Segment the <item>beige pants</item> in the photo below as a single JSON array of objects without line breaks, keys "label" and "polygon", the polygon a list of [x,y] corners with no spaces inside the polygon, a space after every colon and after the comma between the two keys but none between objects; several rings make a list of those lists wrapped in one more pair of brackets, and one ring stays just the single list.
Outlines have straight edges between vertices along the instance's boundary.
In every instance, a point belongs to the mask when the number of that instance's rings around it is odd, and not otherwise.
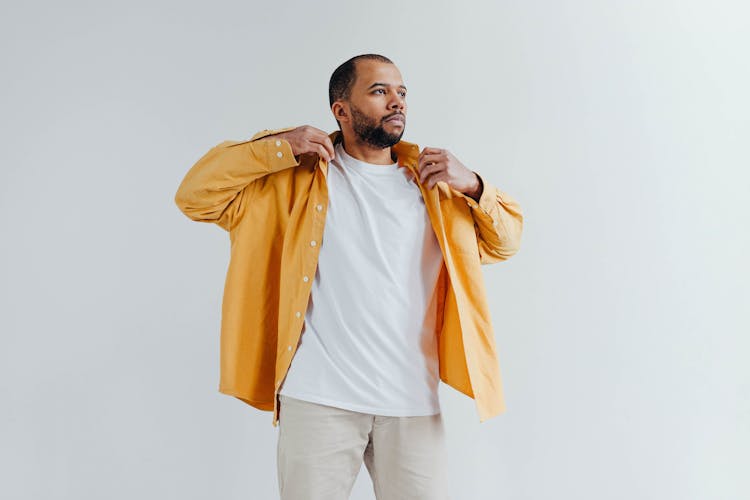
[{"label": "beige pants", "polygon": [[347,500],[364,461],[372,481],[376,500],[447,500],[447,492],[444,428],[441,414],[426,416],[394,417],[366,414],[300,400],[280,395],[277,455],[278,479],[281,500]]}]

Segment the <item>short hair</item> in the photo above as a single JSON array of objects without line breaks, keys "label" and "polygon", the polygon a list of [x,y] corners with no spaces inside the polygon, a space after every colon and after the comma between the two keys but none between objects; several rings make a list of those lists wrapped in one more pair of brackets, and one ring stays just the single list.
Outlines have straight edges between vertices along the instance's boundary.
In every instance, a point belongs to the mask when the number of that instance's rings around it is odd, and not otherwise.
[{"label": "short hair", "polygon": [[393,64],[393,61],[386,57],[378,54],[362,54],[353,57],[343,63],[335,69],[330,78],[329,85],[329,107],[337,100],[347,100],[350,96],[352,86],[356,78],[356,61],[361,60],[375,60],[381,62]]}]

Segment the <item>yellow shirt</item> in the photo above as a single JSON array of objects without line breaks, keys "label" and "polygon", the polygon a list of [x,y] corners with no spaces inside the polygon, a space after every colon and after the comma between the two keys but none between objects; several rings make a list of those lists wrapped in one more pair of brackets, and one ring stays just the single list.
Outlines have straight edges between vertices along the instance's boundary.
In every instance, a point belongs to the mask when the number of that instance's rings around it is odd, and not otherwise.
[{"label": "yellow shirt", "polygon": [[[192,220],[215,223],[230,233],[231,253],[224,289],[221,324],[219,392],[236,397],[259,410],[273,411],[272,426],[278,426],[278,391],[290,365],[300,337],[323,234],[328,203],[327,162],[316,154],[294,155],[289,141],[271,135],[293,129],[293,127],[261,131],[247,141],[225,141],[212,148],[190,168],[176,192],[175,201],[180,210]],[[478,202],[439,181],[431,190],[420,184],[425,206],[444,258],[439,280],[436,332],[438,339],[440,380],[475,400],[480,423],[505,411],[505,405],[494,336],[480,265],[506,260],[519,250],[523,221],[522,211],[515,200],[480,176],[484,188]],[[400,165],[410,169],[418,179],[418,145],[402,141],[392,147]],[[341,138],[339,130],[329,134],[334,145]]]}]

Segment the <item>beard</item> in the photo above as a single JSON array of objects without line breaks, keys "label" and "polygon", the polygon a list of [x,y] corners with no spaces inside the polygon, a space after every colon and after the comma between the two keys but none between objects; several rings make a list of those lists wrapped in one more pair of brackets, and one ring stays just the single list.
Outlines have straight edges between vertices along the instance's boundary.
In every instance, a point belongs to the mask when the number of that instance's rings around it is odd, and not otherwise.
[{"label": "beard", "polygon": [[377,148],[381,149],[393,146],[399,142],[405,130],[405,122],[399,134],[388,133],[379,122],[359,110],[356,106],[351,105],[352,123],[353,129],[356,135],[365,143]]}]

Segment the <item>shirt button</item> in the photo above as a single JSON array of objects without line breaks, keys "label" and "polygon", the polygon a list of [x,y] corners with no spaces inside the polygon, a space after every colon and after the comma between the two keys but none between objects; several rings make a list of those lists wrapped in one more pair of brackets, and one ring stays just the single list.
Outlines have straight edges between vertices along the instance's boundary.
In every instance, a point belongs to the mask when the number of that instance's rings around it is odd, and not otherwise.
[{"label": "shirt button", "polygon": [[318,204],[316,207],[316,208],[318,211],[322,211],[323,208],[321,204]]},{"label": "shirt button", "polygon": [[308,282],[309,280],[309,278],[306,274],[303,278],[304,283],[305,282]]},{"label": "shirt button", "polygon": [[292,347],[290,346],[288,346],[288,351],[291,351],[292,349]]},{"label": "shirt button", "polygon": [[275,144],[277,145],[275,146],[281,146],[281,142],[280,140],[276,140]]},{"label": "shirt button", "polygon": [[314,247],[317,244],[315,240],[313,240],[310,242],[310,246]]},{"label": "shirt button", "polygon": [[296,317],[299,318],[301,317],[301,312],[297,311],[295,314]]},{"label": "shirt button", "polygon": [[279,151],[279,153],[278,151],[276,155],[278,156],[277,157],[281,158],[283,155],[283,153]]}]

